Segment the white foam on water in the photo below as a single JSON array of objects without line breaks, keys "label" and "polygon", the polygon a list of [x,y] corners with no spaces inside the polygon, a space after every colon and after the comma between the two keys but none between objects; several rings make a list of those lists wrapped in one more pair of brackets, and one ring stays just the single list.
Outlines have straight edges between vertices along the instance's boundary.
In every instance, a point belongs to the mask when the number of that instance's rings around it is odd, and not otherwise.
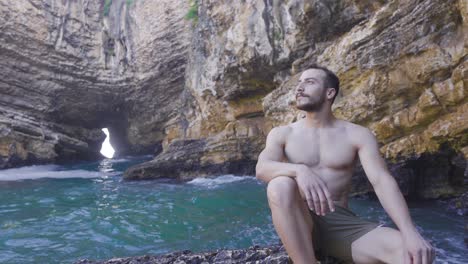
[{"label": "white foam on water", "polygon": [[136,159],[148,159],[154,157],[154,155],[142,155],[140,156],[124,156],[117,158],[109,158],[103,159],[103,162],[108,163],[118,163],[134,161]]},{"label": "white foam on water", "polygon": [[125,158],[120,158],[116,159],[109,159],[109,162],[112,163],[118,163],[131,161],[131,159]]},{"label": "white foam on water", "polygon": [[187,182],[189,184],[206,187],[212,188],[215,187],[225,184],[244,180],[248,179],[253,177],[245,176],[224,175],[214,178],[197,178]]},{"label": "white foam on water", "polygon": [[62,179],[71,178],[97,178],[110,176],[108,174],[100,172],[89,171],[85,170],[62,170],[61,171],[62,167],[58,165],[34,165],[32,166],[28,166],[17,168],[10,169],[0,170],[0,181],[13,181],[29,179],[52,178]]}]

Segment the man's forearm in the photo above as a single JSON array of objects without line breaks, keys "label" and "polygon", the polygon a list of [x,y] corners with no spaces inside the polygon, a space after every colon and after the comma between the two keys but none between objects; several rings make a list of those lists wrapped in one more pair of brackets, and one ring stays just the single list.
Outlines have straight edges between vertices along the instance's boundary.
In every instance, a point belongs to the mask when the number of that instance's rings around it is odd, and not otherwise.
[{"label": "man's forearm", "polygon": [[374,186],[375,191],[382,205],[385,210],[389,215],[399,229],[403,234],[410,232],[415,231],[415,228],[410,216],[407,204],[396,182],[393,177],[389,176],[381,180],[377,186]]},{"label": "man's forearm", "polygon": [[301,167],[306,165],[301,164],[297,164],[284,162],[272,161],[268,160],[258,161],[256,168],[256,177],[262,180],[267,183],[274,178],[279,176],[283,176],[296,177],[298,171]]}]

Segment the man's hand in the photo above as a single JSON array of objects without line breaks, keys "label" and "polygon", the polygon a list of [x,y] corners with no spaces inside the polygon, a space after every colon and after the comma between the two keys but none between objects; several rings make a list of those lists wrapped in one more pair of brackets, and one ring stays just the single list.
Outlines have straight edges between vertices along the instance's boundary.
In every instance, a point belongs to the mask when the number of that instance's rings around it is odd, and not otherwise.
[{"label": "man's hand", "polygon": [[405,264],[429,264],[434,262],[435,256],[435,249],[431,246],[429,242],[425,241],[417,231],[412,231],[408,233],[402,233],[403,237],[404,247],[407,250],[404,252]]},{"label": "man's hand", "polygon": [[318,215],[324,215],[329,212],[335,210],[334,206],[333,201],[327,187],[326,183],[317,175],[310,170],[307,166],[304,166],[299,169],[297,173],[296,178],[297,183],[300,190],[304,195],[306,199],[308,205],[310,209],[314,211]]}]

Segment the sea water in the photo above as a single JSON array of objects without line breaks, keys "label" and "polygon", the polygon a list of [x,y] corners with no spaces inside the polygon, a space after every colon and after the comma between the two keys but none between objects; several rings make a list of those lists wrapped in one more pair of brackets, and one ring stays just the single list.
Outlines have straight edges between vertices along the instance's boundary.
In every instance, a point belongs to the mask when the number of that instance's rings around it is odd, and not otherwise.
[{"label": "sea water", "polygon": [[[135,181],[123,181],[122,172],[130,166],[151,159],[149,156],[114,159],[105,159],[99,162],[80,163],[65,165],[38,165],[0,171],[0,263],[72,263],[80,259],[103,260],[118,257],[159,254],[188,249],[194,252],[208,251],[220,249],[238,249],[256,245],[263,246],[280,243],[279,239],[274,229],[266,197],[266,185],[251,176],[222,175],[214,178],[200,178],[184,183],[176,183],[169,180]],[[467,263],[468,255],[464,241],[464,217],[446,211],[444,204],[436,201],[409,203],[411,215],[421,233],[436,247],[437,255],[436,263]],[[392,225],[391,221],[377,201],[368,199],[351,199],[350,208],[361,216],[383,224]]]}]

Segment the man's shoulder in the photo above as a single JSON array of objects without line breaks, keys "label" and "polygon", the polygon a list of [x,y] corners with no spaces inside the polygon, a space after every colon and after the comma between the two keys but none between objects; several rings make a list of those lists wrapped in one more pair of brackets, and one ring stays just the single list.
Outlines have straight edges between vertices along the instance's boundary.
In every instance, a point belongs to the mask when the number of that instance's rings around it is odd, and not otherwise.
[{"label": "man's shoulder", "polygon": [[363,140],[367,140],[374,137],[372,130],[364,126],[358,124],[343,120],[339,121],[343,123],[342,124],[346,129],[346,131],[350,137],[350,138],[355,139],[352,141],[358,142]]},{"label": "man's shoulder", "polygon": [[283,137],[287,136],[288,132],[289,134],[292,129],[292,126],[288,124],[286,125],[282,125],[274,127],[270,130],[269,134],[270,134],[276,137]]},{"label": "man's shoulder", "polygon": [[370,129],[364,126],[348,121],[340,119],[338,121],[340,125],[340,126],[345,127],[347,131],[356,133],[360,133],[372,131]]}]

